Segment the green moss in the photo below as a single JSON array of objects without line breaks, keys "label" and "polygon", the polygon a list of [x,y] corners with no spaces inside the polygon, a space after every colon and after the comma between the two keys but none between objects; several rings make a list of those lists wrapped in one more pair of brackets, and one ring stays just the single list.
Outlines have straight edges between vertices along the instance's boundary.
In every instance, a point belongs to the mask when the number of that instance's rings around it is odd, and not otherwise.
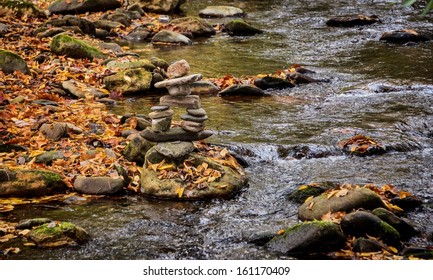
[{"label": "green moss", "polygon": [[73,58],[86,58],[90,59],[97,58],[105,58],[105,55],[101,51],[94,47],[82,41],[65,34],[58,34],[52,38],[50,46],[52,52],[57,54],[66,55]]},{"label": "green moss", "polygon": [[34,234],[37,235],[57,236],[66,232],[70,232],[74,231],[76,227],[74,224],[67,222],[61,222],[60,224],[56,224],[56,226],[52,227],[48,227],[49,223],[45,224],[42,225],[34,229]]},{"label": "green moss", "polygon": [[30,171],[33,172],[35,174],[39,175],[48,185],[61,181],[62,181],[62,177],[58,174],[54,172],[46,171]]},{"label": "green moss", "polygon": [[386,222],[385,221],[381,221],[379,226],[381,231],[380,234],[380,238],[386,243],[391,245],[395,245],[399,242],[400,238],[400,235],[398,231],[393,227]]}]

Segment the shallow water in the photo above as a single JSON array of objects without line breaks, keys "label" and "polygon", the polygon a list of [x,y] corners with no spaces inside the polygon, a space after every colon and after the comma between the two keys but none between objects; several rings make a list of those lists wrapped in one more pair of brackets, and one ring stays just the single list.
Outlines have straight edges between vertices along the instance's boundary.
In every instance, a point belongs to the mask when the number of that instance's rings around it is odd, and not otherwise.
[{"label": "shallow water", "polygon": [[[262,259],[283,258],[245,241],[251,232],[276,231],[297,223],[297,205],[287,200],[288,194],[302,184],[314,181],[329,181],[355,183],[394,184],[397,188],[408,190],[423,199],[425,203],[422,209],[407,215],[425,232],[433,232],[433,84],[433,43],[398,46],[377,41],[384,31],[406,28],[433,28],[432,18],[422,19],[416,16],[417,12],[392,5],[393,1],[302,1],[194,1],[183,5],[186,15],[197,15],[198,11],[208,5],[228,4],[242,7],[248,14],[247,20],[267,32],[253,37],[230,37],[224,34],[195,41],[192,47],[154,48],[149,45],[135,45],[130,47],[144,56],[156,55],[169,61],[186,58],[194,73],[202,73],[207,77],[222,76],[229,73],[239,76],[274,72],[300,62],[316,72],[315,77],[331,79],[329,83],[303,85],[292,89],[266,92],[266,96],[259,98],[224,98],[213,96],[202,96],[202,105],[210,116],[206,126],[216,132],[207,142],[227,145],[246,159],[250,165],[246,170],[250,185],[234,198],[226,201],[194,202],[179,202],[159,201],[135,196],[98,200],[84,205],[64,204],[21,208],[14,211],[15,219],[43,216],[73,222],[87,229],[94,239],[79,248],[50,250],[26,249],[15,257],[27,259]],[[354,157],[343,154],[334,147],[338,141],[352,136],[357,133],[365,134],[383,143],[390,152],[380,156]],[[326,27],[325,22],[329,17],[354,13],[377,14],[383,23],[365,27],[343,29]],[[127,98],[110,109],[119,114],[130,112],[150,113],[150,106],[157,104],[159,96]],[[419,245],[428,245],[426,239],[422,236],[413,241]],[[289,151],[282,156],[281,150]]]}]

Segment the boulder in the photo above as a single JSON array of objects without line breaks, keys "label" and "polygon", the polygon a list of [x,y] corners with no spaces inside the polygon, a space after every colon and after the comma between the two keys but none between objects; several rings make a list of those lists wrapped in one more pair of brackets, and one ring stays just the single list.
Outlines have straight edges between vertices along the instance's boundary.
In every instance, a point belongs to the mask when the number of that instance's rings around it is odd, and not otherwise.
[{"label": "boulder", "polygon": [[[141,193],[147,196],[155,197],[164,199],[181,200],[204,200],[216,198],[230,198],[247,184],[247,179],[243,172],[232,167],[218,162],[210,157],[203,156],[195,152],[188,154],[185,159],[175,161],[157,152],[155,148],[151,148],[146,155],[146,162],[143,168],[141,179]],[[179,169],[186,171],[185,168],[194,168],[194,170],[202,170],[202,177],[197,178],[195,181],[184,177]],[[160,159],[164,161],[165,165],[161,165]],[[205,177],[204,173],[208,174]]]},{"label": "boulder", "polygon": [[142,137],[138,134],[135,134],[130,140],[130,141],[123,151],[123,155],[124,155],[126,159],[132,162],[135,162],[140,165],[143,165],[145,156],[148,150],[156,144],[153,143],[148,141],[144,138]]},{"label": "boulder", "polygon": [[48,8],[48,12],[55,14],[81,14],[89,12],[96,12],[109,10],[119,8],[121,5],[121,1],[117,0],[57,0],[50,4]]},{"label": "boulder", "polygon": [[249,36],[257,34],[263,33],[263,31],[259,29],[254,27],[245,21],[243,20],[235,19],[225,24],[225,28],[230,36]]},{"label": "boulder", "polygon": [[179,45],[192,45],[192,41],[187,37],[177,32],[165,30],[163,30],[159,32],[151,39],[152,44],[160,44]]},{"label": "boulder", "polygon": [[237,84],[228,87],[220,92],[219,92],[218,96],[262,96],[265,94],[264,91],[257,87],[249,85]]},{"label": "boulder", "polygon": [[378,217],[382,220],[386,222],[393,227],[398,231],[402,239],[402,240],[406,240],[418,234],[418,232],[413,225],[409,221],[399,217],[390,211],[384,208],[377,208],[372,211],[372,214]]},{"label": "boulder", "polygon": [[288,199],[299,203],[304,203],[305,200],[310,197],[313,196],[313,197],[321,195],[321,194],[329,189],[336,187],[336,184],[335,184],[331,182],[322,182],[320,183],[311,183],[307,185],[303,185],[289,195]]},{"label": "boulder", "polygon": [[372,252],[380,252],[383,250],[387,250],[387,246],[380,241],[376,239],[360,237],[353,242],[352,250],[355,252],[361,252],[359,253],[367,252],[365,253]]},{"label": "boulder", "polygon": [[212,18],[233,17],[241,17],[245,16],[245,13],[240,9],[236,7],[230,6],[209,6],[204,9],[199,11],[199,16],[202,17]]},{"label": "boulder", "polygon": [[122,27],[124,26],[120,23],[115,21],[101,19],[94,22],[93,21],[95,28],[96,28],[105,30],[109,32],[111,32],[113,29]]},{"label": "boulder", "polygon": [[181,4],[182,4],[187,0],[136,0],[136,2],[144,9],[142,10],[150,11],[156,13],[172,13],[178,11],[180,8]]},{"label": "boulder", "polygon": [[76,16],[69,15],[65,15],[65,16],[53,19],[43,24],[44,27],[51,29],[53,27],[54,27],[77,26],[84,34],[93,35],[95,35],[95,31],[96,29],[94,23],[84,18],[83,18]]},{"label": "boulder", "polygon": [[58,122],[60,123],[55,123],[51,124],[47,123],[43,124],[39,129],[46,138],[56,141],[60,140],[61,138],[68,137],[69,132],[70,133],[77,134],[81,134],[82,130],[74,125],[73,125],[69,123],[62,122]]},{"label": "boulder", "polygon": [[147,92],[150,89],[152,80],[152,74],[148,71],[144,69],[139,68],[135,69],[128,69],[109,76],[105,77],[103,81],[107,89],[112,90],[118,91],[124,94],[143,93]]},{"label": "boulder", "polygon": [[405,30],[400,30],[388,32],[383,33],[383,34],[380,39],[381,41],[385,41],[389,43],[402,43],[415,42],[419,42],[428,41],[432,39],[432,35],[430,34],[426,34],[423,32],[415,31],[417,30],[403,29]]},{"label": "boulder", "polygon": [[341,221],[340,225],[342,230],[343,230],[344,234],[356,237],[366,237],[371,236],[379,238],[387,244],[392,246],[399,247],[400,245],[400,235],[397,230],[387,223],[371,213],[366,211],[357,211],[345,215]]},{"label": "boulder", "polygon": [[147,26],[139,26],[135,28],[126,36],[126,40],[136,42],[143,42],[147,41],[150,37],[152,33],[152,32],[148,30]]},{"label": "boulder", "polygon": [[19,71],[25,74],[30,74],[30,71],[25,60],[18,55],[12,52],[5,50],[0,49],[0,70],[2,70],[5,74],[9,74],[14,72],[15,71]]},{"label": "boulder", "polygon": [[313,221],[309,222],[300,223],[292,227],[285,230],[284,233],[275,237],[267,244],[267,248],[273,251],[276,251],[284,254],[295,255],[302,255],[316,253],[324,253],[333,251],[337,251],[344,247],[346,240],[338,225],[334,223],[325,221]]},{"label": "boulder", "polygon": [[39,164],[40,163],[48,165],[50,165],[52,162],[53,161],[57,159],[64,159],[65,157],[65,155],[63,151],[47,151],[40,155],[39,155],[36,157],[34,162]]},{"label": "boulder", "polygon": [[209,81],[197,81],[191,84],[191,94],[196,94],[194,95],[201,94],[212,94],[210,95],[216,94],[221,91],[221,89],[213,83]]},{"label": "boulder", "polygon": [[64,246],[81,244],[89,240],[90,236],[84,229],[71,223],[67,222],[61,222],[53,221],[36,227],[31,230],[27,237],[30,241],[35,243],[37,247],[49,248],[62,247]]},{"label": "boulder", "polygon": [[60,55],[64,55],[68,57],[75,58],[86,58],[92,60],[95,58],[105,58],[106,56],[98,49],[88,44],[81,40],[72,37],[66,34],[58,34],[52,38],[52,40],[50,44],[51,50],[54,54]]},{"label": "boulder", "polygon": [[101,177],[94,177],[78,176],[75,180],[74,184],[74,188],[77,192],[85,194],[100,195],[112,195],[117,194],[122,191],[126,184],[123,178]]},{"label": "boulder", "polygon": [[155,150],[163,156],[173,160],[179,159],[184,157],[193,151],[195,148],[192,142],[186,141],[177,141],[175,142],[165,142],[157,143],[155,147]]},{"label": "boulder", "polygon": [[279,89],[290,88],[295,86],[290,80],[274,77],[268,76],[266,76],[262,78],[258,78],[254,80],[254,85],[259,88],[263,90],[270,89],[268,88],[275,89]]},{"label": "boulder", "polygon": [[370,16],[360,15],[354,15],[352,16],[345,16],[337,17],[329,19],[326,23],[326,25],[336,27],[350,27],[366,25],[370,25],[381,21],[378,17],[374,15]]},{"label": "boulder", "polygon": [[212,25],[209,24],[206,20],[196,17],[184,17],[182,18],[175,19],[170,22],[170,23],[177,27],[182,33],[192,33],[194,37],[209,37],[216,34],[216,32]]},{"label": "boulder", "polygon": [[0,169],[0,197],[6,197],[10,196],[21,197],[35,197],[60,193],[64,193],[68,188],[62,180],[62,178],[58,173],[42,170],[18,170]]},{"label": "boulder", "polygon": [[304,220],[312,220],[316,219],[320,220],[322,216],[330,211],[331,213],[336,212],[350,212],[360,208],[368,210],[372,210],[379,207],[385,207],[384,203],[379,195],[369,189],[361,187],[362,188],[349,189],[351,190],[342,189],[340,194],[336,192],[330,198],[330,193],[326,192],[306,202],[299,207],[298,212],[299,219]]},{"label": "boulder", "polygon": [[84,98],[87,96],[86,95],[95,97],[99,98],[106,97],[109,95],[108,91],[92,87],[85,84],[81,82],[71,79],[66,81],[62,82],[62,87],[68,92],[76,97],[80,98]]},{"label": "boulder", "polygon": [[132,60],[119,59],[108,62],[106,66],[111,69],[135,69],[139,68],[144,69],[148,71],[153,71],[156,67],[150,60],[146,59]]}]

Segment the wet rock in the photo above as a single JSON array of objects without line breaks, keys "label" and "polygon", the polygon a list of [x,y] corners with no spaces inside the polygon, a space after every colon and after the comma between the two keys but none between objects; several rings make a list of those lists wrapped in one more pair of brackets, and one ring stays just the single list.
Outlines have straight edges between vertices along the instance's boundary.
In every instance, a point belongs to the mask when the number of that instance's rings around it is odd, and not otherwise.
[{"label": "wet rock", "polygon": [[155,150],[162,155],[170,159],[178,159],[182,158],[192,152],[195,148],[192,142],[184,141],[178,141],[174,142],[162,142],[155,145]]},{"label": "wet rock", "polygon": [[14,227],[17,229],[23,230],[26,229],[31,229],[34,227],[38,226],[52,222],[52,220],[47,218],[31,218],[33,219],[28,219],[19,221],[17,225]]},{"label": "wet rock", "polygon": [[356,135],[348,139],[337,142],[337,146],[347,153],[359,156],[363,156],[378,155],[382,154],[386,152],[386,150],[383,145],[379,143],[375,140],[369,137],[362,135]]},{"label": "wet rock", "polygon": [[181,45],[192,45],[192,41],[187,37],[179,33],[173,31],[163,30],[159,32],[152,38],[151,42],[154,44],[162,44]]},{"label": "wet rock", "polygon": [[95,25],[90,21],[84,18],[70,15],[65,15],[65,16],[50,20],[42,25],[51,28],[51,26],[58,27],[74,26],[78,27],[81,31],[82,33],[90,35],[95,35]]},{"label": "wet rock", "polygon": [[120,193],[123,189],[125,185],[125,182],[123,178],[101,177],[92,177],[78,176],[75,180],[74,184],[74,188],[77,192],[85,194],[102,195],[112,195]]},{"label": "wet rock", "polygon": [[144,159],[146,154],[149,149],[155,145],[154,143],[148,141],[144,138],[137,134],[130,139],[130,141],[123,151],[123,155],[125,156],[128,161],[139,163],[137,164],[141,165],[144,163]]},{"label": "wet rock", "polygon": [[114,29],[119,28],[123,26],[121,23],[109,20],[103,20],[101,19],[94,22],[94,24],[95,28],[102,29],[107,31],[110,32]]},{"label": "wet rock", "polygon": [[86,94],[90,96],[93,96],[99,98],[106,97],[110,94],[108,92],[103,90],[92,87],[78,81],[70,79],[66,81],[62,82],[62,87],[71,94],[79,98],[85,98]]},{"label": "wet rock", "polygon": [[[197,167],[205,164],[210,168],[219,172],[220,177],[212,181],[208,180],[206,184],[194,183],[182,180],[180,176],[176,175],[172,177],[163,179],[158,179],[159,171],[156,172],[145,164],[141,178],[141,193],[148,196],[164,199],[183,200],[203,200],[217,198],[222,198],[226,199],[231,197],[247,184],[247,179],[244,174],[228,166],[220,164],[211,158],[202,156],[196,153],[191,152],[186,159],[191,166]],[[154,160],[158,160],[162,158],[166,162],[174,165],[173,170],[184,167],[184,161],[177,162],[165,157],[158,153],[162,157],[150,159],[152,149],[146,154],[146,162],[157,163],[161,161],[151,162]]]},{"label": "wet rock", "polygon": [[35,243],[38,247],[49,248],[62,247],[64,246],[81,244],[89,240],[90,236],[84,229],[73,224],[68,222],[62,222],[52,221],[52,222],[41,225],[31,230],[27,237],[30,241]]},{"label": "wet rock", "polygon": [[212,18],[233,17],[241,17],[245,16],[245,13],[241,9],[231,6],[209,6],[204,9],[199,11],[199,16],[202,17]]},{"label": "wet rock", "polygon": [[0,169],[0,197],[14,196],[17,197],[35,197],[60,193],[64,193],[68,188],[62,180],[62,178],[58,173],[41,170],[23,170],[15,169],[17,170]]},{"label": "wet rock", "polygon": [[358,237],[364,237],[371,236],[379,238],[387,244],[392,246],[399,247],[400,243],[400,235],[397,230],[387,223],[371,213],[366,211],[357,211],[345,215],[341,221],[341,227],[344,233],[347,235]]},{"label": "wet rock", "polygon": [[131,5],[127,8],[127,11],[132,11],[136,12],[140,14],[140,16],[144,16],[145,14],[144,10],[142,8],[139,4],[140,3],[135,3]]},{"label": "wet rock", "polygon": [[270,89],[268,88],[277,89],[281,89],[294,87],[294,84],[290,81],[286,79],[279,78],[275,77],[267,76],[266,77],[260,78],[254,80],[254,85],[263,90]]},{"label": "wet rock", "polygon": [[350,27],[366,25],[370,25],[381,21],[378,17],[374,15],[370,16],[360,15],[354,15],[352,16],[345,16],[337,17],[329,19],[326,23],[326,25],[336,27]]},{"label": "wet rock", "polygon": [[421,199],[417,197],[412,196],[408,196],[403,198],[397,197],[395,197],[391,199],[391,203],[407,211],[408,210],[412,210],[416,208],[421,206],[423,203]]},{"label": "wet rock", "polygon": [[138,68],[136,69],[130,69],[118,72],[116,74],[105,77],[103,81],[107,89],[116,91],[121,92],[124,94],[143,93],[147,92],[150,88],[152,80],[152,74],[148,71],[144,69]]},{"label": "wet rock", "polygon": [[211,136],[213,132],[209,130],[205,130],[195,133],[186,131],[180,127],[175,127],[163,132],[155,132],[151,130],[146,129],[139,134],[149,141],[154,142],[162,142],[183,141],[196,141],[205,139]]},{"label": "wet rock", "polygon": [[157,67],[161,68],[162,69],[167,70],[169,65],[168,62],[163,59],[156,57],[152,57],[148,59],[150,60],[150,62]]},{"label": "wet rock", "polygon": [[403,256],[407,258],[412,257],[424,259],[429,259],[429,260],[433,259],[433,249],[431,248],[423,247],[409,246],[407,247],[406,247],[399,253]]},{"label": "wet rock", "polygon": [[206,20],[196,17],[183,17],[185,18],[180,18],[172,20],[171,24],[175,25],[181,32],[186,33],[192,33],[194,37],[209,37],[216,34],[216,32],[212,25],[209,24]]},{"label": "wet rock", "polygon": [[331,150],[326,146],[310,145],[297,145],[289,147],[278,146],[277,150],[279,158],[290,159],[301,159],[305,158],[307,159],[328,157],[332,155],[339,154]]},{"label": "wet rock", "polygon": [[239,20],[237,19],[231,21],[224,25],[229,35],[234,36],[251,36],[257,34],[263,33],[263,31],[251,25],[243,20]]},{"label": "wet rock", "polygon": [[174,106],[185,108],[197,108],[195,109],[201,108],[201,104],[199,96],[195,95],[181,96],[177,96],[165,95],[160,98],[160,103],[161,105]]},{"label": "wet rock", "polygon": [[191,84],[191,94],[216,94],[221,91],[221,89],[213,83],[209,81],[197,81]]},{"label": "wet rock", "polygon": [[221,91],[218,95],[221,96],[262,96],[265,94],[264,91],[257,87],[248,85],[238,84],[237,85],[233,85]]},{"label": "wet rock", "polygon": [[296,72],[289,75],[290,80],[291,79],[297,84],[304,84],[315,83],[324,82],[328,80],[323,80],[315,79],[305,74],[304,74]]},{"label": "wet rock", "polygon": [[358,252],[362,253],[367,252],[365,253],[372,252],[380,252],[383,250],[388,250],[387,246],[378,240],[369,238],[368,238],[361,237],[356,239],[353,243],[352,249],[354,252]]},{"label": "wet rock", "polygon": [[400,30],[388,32],[386,32],[382,35],[380,39],[381,41],[385,41],[391,43],[400,43],[417,42],[428,41],[432,39],[432,36],[428,34],[424,34],[424,33],[413,30],[407,29],[403,29],[405,30]]},{"label": "wet rock", "polygon": [[48,8],[49,12],[55,14],[79,14],[89,12],[98,12],[113,9],[119,8],[121,6],[121,2],[117,0],[61,0],[57,0],[50,4]]},{"label": "wet rock", "polygon": [[144,69],[149,71],[153,71],[156,67],[155,65],[151,63],[151,61],[146,59],[132,60],[119,59],[117,60],[111,61],[107,63],[106,67],[113,69],[135,69],[139,68]]},{"label": "wet rock", "polygon": [[[169,79],[179,78],[185,76],[187,76],[190,70],[190,67],[186,60],[178,60],[170,65],[167,69],[166,73]],[[160,86],[161,87],[165,87],[169,86],[169,84],[165,84]],[[183,82],[181,83],[183,84],[187,82],[187,81]],[[166,82],[171,82],[172,84],[172,81],[168,81]]]},{"label": "wet rock", "polygon": [[146,26],[138,26],[133,30],[126,36],[126,40],[136,42],[144,42],[148,40],[151,36],[152,33],[150,32]]},{"label": "wet rock", "polygon": [[314,221],[308,222],[300,223],[290,228],[286,229],[284,233],[273,238],[267,245],[270,250],[279,252],[285,254],[294,255],[298,254],[299,255],[315,253],[321,253],[333,251],[337,251],[345,246],[346,239],[340,230],[339,226],[335,223],[323,221]]},{"label": "wet rock", "polygon": [[138,0],[139,5],[145,10],[157,13],[170,13],[175,12],[179,10],[181,5],[186,1],[184,0]]},{"label": "wet rock", "polygon": [[30,74],[30,71],[25,60],[18,55],[12,52],[5,50],[0,49],[0,68],[5,74],[9,74],[14,72],[15,71],[19,71],[25,74]]},{"label": "wet rock", "polygon": [[103,18],[112,21],[121,23],[123,26],[128,27],[131,25],[131,21],[130,17],[126,14],[118,12],[112,14],[110,14],[105,18]]},{"label": "wet rock", "polygon": [[43,164],[50,165],[54,160],[59,159],[64,159],[65,157],[64,152],[62,151],[49,151],[47,152],[42,153],[44,154],[38,155],[35,159],[35,163],[41,163]]},{"label": "wet rock", "polygon": [[59,34],[54,36],[50,44],[51,50],[54,54],[60,55],[64,55],[68,57],[75,58],[86,58],[92,60],[95,58],[105,58],[105,55],[101,51],[94,47],[88,44],[81,40],[76,39],[68,35],[64,34]]},{"label": "wet rock", "polygon": [[263,246],[267,244],[270,240],[277,236],[276,232],[274,231],[262,231],[260,232],[246,233],[244,239],[245,237],[246,241],[254,244],[259,246]]},{"label": "wet rock", "polygon": [[380,196],[374,192],[366,188],[354,188],[356,189],[343,190],[341,194],[336,193],[331,197],[328,198],[329,193],[325,193],[310,200],[299,207],[298,212],[299,219],[304,220],[312,220],[316,219],[320,220],[322,216],[330,211],[331,213],[336,212],[349,212],[361,208],[368,210],[372,210],[379,207],[386,207]]},{"label": "wet rock", "polygon": [[373,214],[378,217],[382,220],[386,222],[393,227],[398,231],[402,239],[402,240],[406,240],[418,234],[418,232],[412,224],[408,221],[395,215],[395,214],[384,208],[377,208],[372,211],[372,215]]},{"label": "wet rock", "polygon": [[336,187],[336,183],[330,182],[321,182],[317,183],[311,183],[307,185],[303,185],[289,195],[288,199],[299,203],[304,203],[304,202],[307,198],[312,196],[315,197],[320,195],[326,191],[328,190]]}]

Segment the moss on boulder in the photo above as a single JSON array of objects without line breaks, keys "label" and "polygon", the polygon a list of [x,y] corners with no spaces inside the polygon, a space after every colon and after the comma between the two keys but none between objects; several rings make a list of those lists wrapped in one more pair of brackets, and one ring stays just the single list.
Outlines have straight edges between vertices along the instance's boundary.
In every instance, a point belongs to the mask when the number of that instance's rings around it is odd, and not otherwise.
[{"label": "moss on boulder", "polygon": [[14,53],[9,51],[0,49],[0,70],[7,74],[13,73],[15,71],[20,71],[26,74],[30,74],[30,71],[25,60],[17,54]]},{"label": "moss on boulder", "polygon": [[82,228],[71,223],[67,222],[57,222],[54,221],[38,226],[31,230],[28,236],[29,240],[33,242],[40,247],[46,247],[50,248],[55,247],[61,247],[69,245],[75,245],[83,243],[87,241],[90,237],[88,233]]},{"label": "moss on boulder", "polygon": [[105,58],[106,56],[98,49],[88,44],[81,40],[72,37],[66,34],[61,33],[53,37],[50,45],[51,51],[55,54],[60,55],[64,55],[68,57],[80,59],[81,58],[86,58],[92,60],[95,58]]}]

